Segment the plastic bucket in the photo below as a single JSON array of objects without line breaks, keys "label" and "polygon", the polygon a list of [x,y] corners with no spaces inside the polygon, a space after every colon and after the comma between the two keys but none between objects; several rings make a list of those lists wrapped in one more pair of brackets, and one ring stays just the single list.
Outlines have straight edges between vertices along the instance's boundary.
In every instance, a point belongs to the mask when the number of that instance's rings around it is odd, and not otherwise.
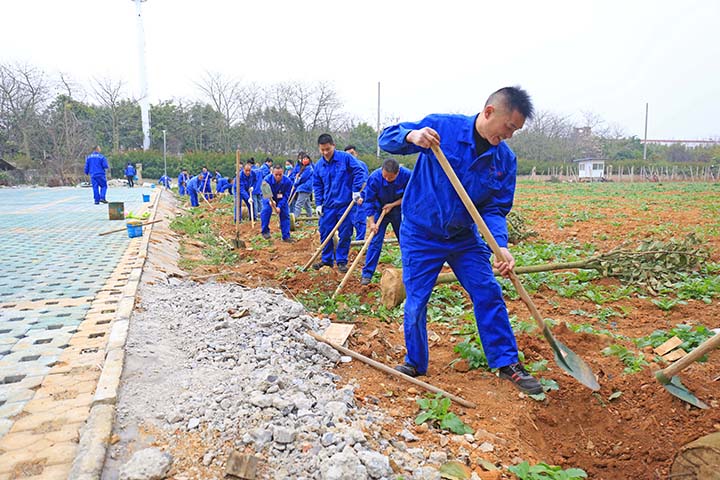
[{"label": "plastic bucket", "polygon": [[110,202],[108,205],[109,216],[109,220],[125,220],[124,211],[124,202]]},{"label": "plastic bucket", "polygon": [[150,194],[144,194],[142,195],[143,199],[143,202],[147,203],[150,202]]},{"label": "plastic bucket", "polygon": [[126,225],[128,233],[128,237],[131,238],[140,237],[143,235],[142,230],[142,225],[137,225],[129,223],[126,224]]}]

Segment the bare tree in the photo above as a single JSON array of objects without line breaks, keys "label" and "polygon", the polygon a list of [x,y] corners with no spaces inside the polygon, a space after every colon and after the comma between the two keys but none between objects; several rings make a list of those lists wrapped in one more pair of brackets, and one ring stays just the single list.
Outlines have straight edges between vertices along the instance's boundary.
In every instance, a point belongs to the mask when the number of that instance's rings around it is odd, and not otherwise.
[{"label": "bare tree", "polygon": [[207,72],[204,79],[195,83],[207,98],[215,110],[221,114],[224,120],[220,127],[224,151],[229,151],[233,149],[231,140],[229,135],[231,127],[238,121],[241,111],[240,99],[242,98],[242,89],[239,81],[232,79],[226,79],[222,74]]},{"label": "bare tree", "polygon": [[118,153],[120,148],[120,141],[119,118],[118,112],[122,97],[123,88],[125,84],[123,80],[114,80],[106,78],[100,79],[93,79],[93,89],[95,99],[109,110],[111,118],[112,137],[113,153]]}]

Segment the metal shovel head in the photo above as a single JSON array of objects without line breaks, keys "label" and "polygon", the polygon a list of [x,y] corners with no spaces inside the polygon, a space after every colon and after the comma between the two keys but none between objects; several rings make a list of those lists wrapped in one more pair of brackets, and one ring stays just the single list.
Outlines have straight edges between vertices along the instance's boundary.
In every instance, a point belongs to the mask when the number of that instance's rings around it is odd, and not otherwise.
[{"label": "metal shovel head", "polygon": [[246,248],[246,244],[244,241],[237,238],[233,238],[235,239],[232,239],[232,245],[234,249],[242,249]]},{"label": "metal shovel head", "polygon": [[674,376],[668,381],[667,377],[663,376],[661,371],[655,373],[657,379],[665,388],[669,392],[676,397],[698,408],[703,409],[710,408],[705,403],[700,400],[685,387],[682,383],[679,376]]},{"label": "metal shovel head", "polygon": [[261,190],[263,198],[268,199],[272,198],[272,191],[270,186],[267,182],[263,181],[261,184]]},{"label": "metal shovel head", "polygon": [[570,349],[555,338],[550,331],[546,324],[543,330],[543,334],[552,348],[557,365],[567,373],[584,385],[594,391],[600,390],[600,386],[593,372],[589,365]]}]

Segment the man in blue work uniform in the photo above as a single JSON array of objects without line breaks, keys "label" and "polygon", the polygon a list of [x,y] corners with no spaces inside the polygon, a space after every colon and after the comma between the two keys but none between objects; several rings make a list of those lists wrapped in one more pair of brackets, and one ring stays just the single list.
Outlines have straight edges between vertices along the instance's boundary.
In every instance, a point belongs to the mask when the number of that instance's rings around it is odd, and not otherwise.
[{"label": "man in blue work uniform", "polygon": [[158,182],[161,185],[168,189],[172,188],[171,187],[171,180],[169,176],[165,175],[161,176]]},{"label": "man in blue work uniform", "polygon": [[106,174],[105,170],[109,169],[109,165],[105,156],[101,154],[101,148],[97,145],[93,151],[86,159],[86,163],[84,169],[84,173],[90,176],[95,204],[104,203],[108,203],[106,199],[107,185]]},{"label": "man in blue work uniform", "polygon": [[220,177],[216,179],[216,190],[218,194],[223,193],[229,190],[230,188],[230,183],[227,178],[220,176]]},{"label": "man in blue work uniform", "polygon": [[178,176],[178,194],[181,196],[186,194],[186,185],[190,178],[188,173],[187,170],[183,169]]},{"label": "man in blue work uniform", "polygon": [[304,207],[307,216],[312,216],[312,209],[311,200],[313,184],[313,167],[309,155],[303,153],[303,157],[300,161],[300,166],[294,176],[294,195],[296,199],[294,203],[294,216],[300,216]]},{"label": "man in blue work uniform", "polygon": [[[253,194],[255,213],[255,217],[259,218],[262,207],[262,203],[263,199],[261,189],[261,185],[264,179],[270,172],[270,167],[271,166],[267,165],[267,161],[262,165],[255,167],[254,170],[256,177],[256,182],[253,189]],[[252,164],[253,159],[251,159]]]},{"label": "man in blue work uniform", "polygon": [[[248,215],[251,208],[254,208],[255,201],[253,192],[257,182],[256,173],[252,170],[252,166],[250,163],[246,163],[239,175],[239,186],[238,193],[241,199],[246,205],[248,209]],[[242,220],[242,211],[239,216],[236,214],[238,220]],[[249,202],[251,197],[253,197],[253,202]],[[254,211],[253,210],[253,215],[257,218]],[[262,198],[262,194],[260,194],[260,198]]]},{"label": "man in blue work uniform", "polygon": [[128,163],[124,171],[124,175],[125,175],[128,182],[128,187],[133,189],[134,185],[134,178],[136,174],[136,170],[132,164]]},{"label": "man in blue work uniform", "polygon": [[[352,210],[350,214],[352,218],[352,222],[355,233],[355,239],[359,241],[364,240],[366,231],[366,217],[368,216],[363,205],[364,201],[364,195],[363,197],[363,201],[358,203]],[[369,176],[369,168],[363,161],[359,159],[359,156],[354,145],[349,145],[345,147],[344,151],[352,155],[364,170],[366,177]]]},{"label": "man in blue work uniform", "polygon": [[[358,202],[361,198],[361,192],[367,179],[365,172],[356,159],[350,154],[336,150],[334,141],[329,134],[322,134],[318,139],[319,150],[322,155],[314,167],[313,182],[317,213],[319,217],[319,229],[321,242],[325,240],[342,216],[344,212],[351,202]],[[338,265],[338,270],[343,273],[347,272],[347,265],[349,249],[352,233],[352,222],[349,214],[339,227],[338,233],[339,239],[336,252],[332,242],[328,242],[322,252],[322,257],[320,262],[313,265],[314,269],[318,270],[324,266],[332,267],[334,263]]]},{"label": "man in blue work uniform", "polygon": [[411,376],[426,375],[429,361],[426,325],[427,303],[438,275],[444,263],[448,263],[473,302],[477,327],[490,368],[498,368],[500,377],[509,380],[524,393],[535,394],[543,392],[540,383],[525,370],[518,360],[517,345],[509,320],[501,289],[494,277],[490,262],[491,250],[481,238],[473,221],[431,150],[432,146],[440,145],[452,166],[500,247],[504,258],[494,258],[494,265],[505,277],[513,270],[515,262],[507,247],[508,241],[506,217],[513,204],[517,167],[516,157],[505,142],[533,116],[533,106],[528,94],[518,87],[506,87],[495,92],[488,99],[483,110],[475,116],[451,115],[431,115],[416,123],[407,122],[386,128],[378,138],[381,149],[394,154],[420,153],[402,201],[401,249],[404,285],[407,295],[404,312],[404,331],[407,353],[404,364],[395,369]]},{"label": "man in blue work uniform", "polygon": [[261,214],[261,231],[263,238],[270,239],[269,221],[273,211],[279,216],[282,239],[284,242],[293,243],[290,234],[290,225],[289,208],[288,203],[290,191],[292,187],[292,182],[284,173],[283,167],[279,164],[273,167],[272,173],[266,176],[263,181],[270,186],[272,193],[272,199],[263,198],[263,206]]},{"label": "man in blue work uniform", "polygon": [[190,202],[192,207],[199,207],[198,194],[202,194],[202,189],[206,178],[202,172],[200,174],[192,178],[187,182],[186,187],[187,192],[190,198]]},{"label": "man in blue work uniform", "polygon": [[206,199],[213,199],[212,190],[212,176],[207,167],[202,167],[201,173],[203,178],[203,182],[200,186],[199,192],[200,192],[204,195]]},{"label": "man in blue work uniform", "polygon": [[[383,245],[387,225],[391,224],[396,237],[400,240],[401,215],[401,204],[406,187],[412,172],[406,168],[400,166],[396,159],[388,158],[383,163],[382,167],[376,170],[369,176],[366,187],[363,193],[364,199],[363,205],[367,220],[367,229],[375,234],[367,250],[365,264],[362,271],[361,285],[369,284],[376,269]],[[381,224],[376,223],[382,211],[386,212]]]}]

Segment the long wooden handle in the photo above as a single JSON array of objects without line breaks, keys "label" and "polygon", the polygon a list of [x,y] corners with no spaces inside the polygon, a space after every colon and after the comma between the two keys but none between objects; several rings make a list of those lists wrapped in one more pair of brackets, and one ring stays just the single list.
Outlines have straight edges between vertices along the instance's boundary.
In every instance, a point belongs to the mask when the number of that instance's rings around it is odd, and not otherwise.
[{"label": "long wooden handle", "polygon": [[303,266],[302,270],[306,270],[312,263],[322,251],[322,250],[332,238],[334,234],[339,228],[343,222],[349,214],[356,202],[355,200],[352,200],[337,223],[332,230],[321,244],[319,248],[315,251],[313,255],[307,263]]},{"label": "long wooden handle", "polygon": [[[116,229],[104,232],[98,234],[98,236],[102,236],[110,234],[119,232],[126,231],[127,227],[124,228]],[[134,226],[145,226],[149,225],[163,221],[162,219],[158,219],[160,220],[156,220],[140,224]]]},{"label": "long wooden handle", "polygon": [[720,333],[715,333],[714,335],[706,340],[688,354],[675,362],[661,371],[662,374],[669,379],[670,378],[701,357],[710,351],[720,346]]},{"label": "long wooden handle", "polygon": [[410,376],[404,374],[385,365],[346,348],[329,341],[312,331],[306,332],[314,339],[325,343],[342,353],[358,360],[384,372],[388,374],[404,380],[421,387],[431,392],[440,394],[446,397],[460,405],[469,408],[476,408],[477,405],[462,398],[449,393],[439,388]]},{"label": "long wooden handle", "polygon": [[240,150],[236,148],[236,168],[235,191],[235,214],[234,218],[235,226],[236,239],[240,238],[239,237],[239,233],[240,223],[239,219],[241,215],[241,206],[239,186],[240,178]]},{"label": "long wooden handle", "polygon": [[[499,259],[505,259],[497,242],[482,218],[450,164],[439,146],[433,146],[432,149],[440,164],[466,208],[475,222],[480,232],[496,257]],[[514,270],[510,272],[509,277],[521,298],[528,308],[541,329],[545,331],[546,325],[542,316],[537,309],[531,298],[519,280]]]},{"label": "long wooden handle", "polygon": [[[346,273],[341,282],[333,294],[332,298],[335,298],[344,287],[353,272],[359,263],[375,235],[374,231],[369,234],[364,243],[360,251],[351,266]],[[378,219],[378,224],[382,223],[386,213],[384,209]]]}]

